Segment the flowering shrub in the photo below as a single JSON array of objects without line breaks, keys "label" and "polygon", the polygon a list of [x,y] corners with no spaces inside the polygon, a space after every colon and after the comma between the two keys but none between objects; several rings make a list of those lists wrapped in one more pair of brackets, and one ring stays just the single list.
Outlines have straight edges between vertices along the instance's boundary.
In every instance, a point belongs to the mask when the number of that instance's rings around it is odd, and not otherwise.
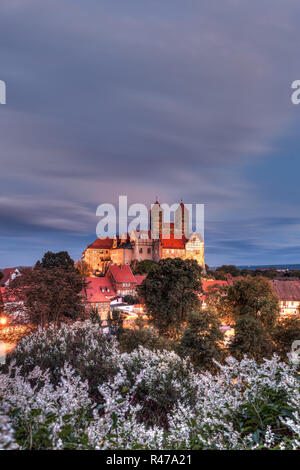
[{"label": "flowering shrub", "polygon": [[99,399],[98,386],[113,376],[118,372],[118,360],[119,354],[118,345],[115,339],[102,334],[99,325],[88,321],[75,323],[71,326],[63,325],[58,329],[50,325],[47,329],[39,329],[34,333],[26,337],[19,343],[9,358],[9,363],[15,360],[17,365],[22,366],[21,373],[24,374],[31,372],[34,367],[39,366],[43,371],[48,370],[50,374],[50,382],[56,385],[60,379],[61,371],[66,361],[71,365],[79,376],[84,380],[88,380],[89,388],[91,393],[96,400]]},{"label": "flowering shrub", "polygon": [[[239,361],[229,357],[225,365],[218,364],[219,372],[213,375],[209,372],[199,374],[194,371],[188,359],[183,360],[173,352],[148,350],[142,347],[130,353],[119,353],[116,341],[103,336],[98,327],[87,322],[44,331],[25,339],[19,344],[8,365],[0,374],[0,448],[41,449],[252,449],[261,448],[300,449],[300,424],[299,409],[300,401],[299,378],[295,366],[283,363],[275,356],[261,364],[247,358]],[[105,374],[100,369],[101,360],[104,366]],[[88,373],[83,372],[85,360]],[[97,383],[97,395],[94,389]]]}]

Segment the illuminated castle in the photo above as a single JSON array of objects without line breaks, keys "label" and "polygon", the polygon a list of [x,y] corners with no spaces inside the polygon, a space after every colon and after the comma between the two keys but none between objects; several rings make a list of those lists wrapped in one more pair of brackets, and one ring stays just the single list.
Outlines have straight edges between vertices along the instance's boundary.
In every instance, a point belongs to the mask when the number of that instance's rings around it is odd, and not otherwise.
[{"label": "illuminated castle", "polygon": [[174,215],[174,222],[165,222],[163,209],[157,200],[152,206],[150,213],[150,230],[132,230],[131,234],[127,233],[104,239],[98,238],[91,244],[89,244],[83,253],[82,258],[89,266],[92,272],[105,272],[110,263],[129,265],[136,261],[149,260],[153,260],[157,262],[163,258],[170,258],[193,259],[197,261],[199,265],[205,268],[204,257],[204,242],[201,235],[196,233],[189,234],[190,216],[189,211],[182,201]]}]

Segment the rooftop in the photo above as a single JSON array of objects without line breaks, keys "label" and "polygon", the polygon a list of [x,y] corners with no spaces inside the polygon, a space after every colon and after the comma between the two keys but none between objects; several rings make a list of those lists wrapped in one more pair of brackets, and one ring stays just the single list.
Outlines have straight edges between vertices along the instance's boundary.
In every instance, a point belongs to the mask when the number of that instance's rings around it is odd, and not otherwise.
[{"label": "rooftop", "polygon": [[300,281],[294,281],[278,280],[274,280],[273,279],[272,284],[274,291],[278,298],[282,301],[300,301]]}]

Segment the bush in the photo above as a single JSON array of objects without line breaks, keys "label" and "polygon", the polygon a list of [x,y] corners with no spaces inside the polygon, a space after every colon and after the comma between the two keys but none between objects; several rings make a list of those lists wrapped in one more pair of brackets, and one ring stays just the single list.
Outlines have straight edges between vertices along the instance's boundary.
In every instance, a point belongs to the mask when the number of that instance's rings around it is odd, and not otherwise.
[{"label": "bush", "polygon": [[165,337],[157,335],[159,334],[155,330],[147,328],[142,328],[133,330],[129,329],[125,330],[119,338],[120,350],[123,352],[131,352],[140,346],[153,350],[172,350],[173,343]]},{"label": "bush", "polygon": [[[255,360],[245,357],[241,360],[227,358],[225,365],[218,364],[218,373],[195,373],[190,361],[181,358],[173,352],[163,351],[154,351],[141,347],[130,353],[120,353],[115,339],[103,336],[96,325],[86,322],[57,330],[50,328],[22,340],[16,351],[10,358],[9,366],[0,373],[0,448],[41,449],[196,449],[300,449],[300,399],[299,378],[296,365],[282,363],[277,356],[258,364]],[[89,372],[84,371],[84,364]]]},{"label": "bush", "polygon": [[24,376],[29,373],[37,366],[43,371],[48,371],[51,383],[57,385],[60,379],[61,374],[61,370],[66,362],[73,367],[82,380],[88,380],[89,388],[91,394],[95,400],[99,399],[98,386],[108,380],[118,372],[118,362],[117,358],[119,354],[117,343],[115,339],[102,333],[99,325],[88,321],[80,323],[76,323],[71,326],[64,325],[59,328],[51,326],[46,329],[40,329],[25,338],[18,344],[13,352],[9,355],[8,365],[15,361],[17,366],[21,366],[21,372]]}]

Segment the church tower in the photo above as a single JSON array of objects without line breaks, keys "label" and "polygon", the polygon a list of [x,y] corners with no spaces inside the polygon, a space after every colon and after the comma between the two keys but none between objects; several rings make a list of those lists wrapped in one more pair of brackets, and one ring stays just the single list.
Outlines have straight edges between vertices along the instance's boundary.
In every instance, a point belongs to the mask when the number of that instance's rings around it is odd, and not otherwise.
[{"label": "church tower", "polygon": [[163,210],[158,201],[157,199],[156,202],[151,206],[150,215],[150,220],[151,238],[155,240],[159,239],[162,233],[163,221]]},{"label": "church tower", "polygon": [[174,221],[174,233],[176,238],[180,238],[185,235],[187,239],[188,237],[189,239],[189,229],[190,215],[189,211],[182,201],[181,202],[178,208],[175,212]]}]

